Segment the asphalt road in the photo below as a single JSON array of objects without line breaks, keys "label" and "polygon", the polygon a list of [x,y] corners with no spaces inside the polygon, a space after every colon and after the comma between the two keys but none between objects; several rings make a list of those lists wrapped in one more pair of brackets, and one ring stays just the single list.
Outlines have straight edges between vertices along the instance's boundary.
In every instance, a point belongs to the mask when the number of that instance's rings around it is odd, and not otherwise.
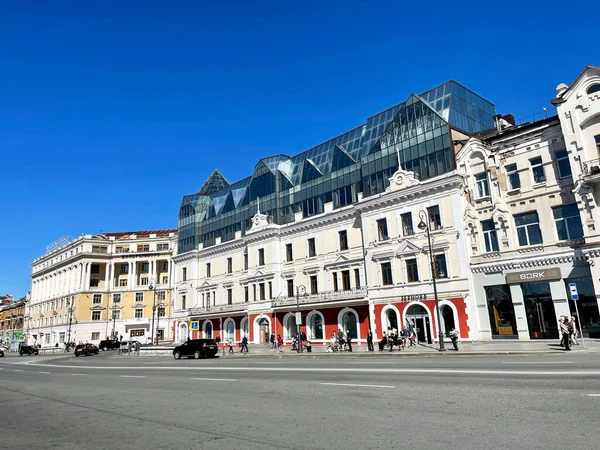
[{"label": "asphalt road", "polygon": [[111,448],[244,449],[455,449],[509,449],[600,448],[600,353],[529,356],[499,356],[407,357],[328,355],[309,357],[246,357],[175,361],[169,358],[118,357],[112,352],[90,357],[41,357],[6,358],[0,361],[0,449],[107,449]]}]

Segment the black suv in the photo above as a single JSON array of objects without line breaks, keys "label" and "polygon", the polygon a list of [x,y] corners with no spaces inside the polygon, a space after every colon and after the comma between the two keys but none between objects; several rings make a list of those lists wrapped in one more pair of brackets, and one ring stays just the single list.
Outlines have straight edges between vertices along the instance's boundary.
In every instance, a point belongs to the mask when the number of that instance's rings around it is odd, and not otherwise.
[{"label": "black suv", "polygon": [[117,349],[120,347],[120,341],[111,339],[106,339],[99,342],[99,348],[103,350],[104,351],[110,350]]},{"label": "black suv", "polygon": [[19,350],[19,352],[20,356],[27,355],[38,355],[38,348],[34,346],[24,345],[22,345]]},{"label": "black suv", "polygon": [[185,343],[174,348],[173,355],[175,359],[179,359],[182,357],[193,357],[198,360],[201,357],[215,357],[218,352],[218,347],[216,343],[213,339],[193,339],[185,342]]},{"label": "black suv", "polygon": [[74,353],[76,357],[83,355],[87,356],[95,354],[99,354],[99,348],[93,344],[80,344],[75,347]]}]

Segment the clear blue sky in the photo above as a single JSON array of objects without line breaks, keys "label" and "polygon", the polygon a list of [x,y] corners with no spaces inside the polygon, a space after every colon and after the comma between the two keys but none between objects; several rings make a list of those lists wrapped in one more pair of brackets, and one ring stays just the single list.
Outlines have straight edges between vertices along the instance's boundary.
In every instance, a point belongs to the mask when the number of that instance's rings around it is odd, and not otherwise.
[{"label": "clear blue sky", "polygon": [[195,192],[216,167],[232,182],[249,175],[259,158],[279,153],[296,154],[364,122],[367,117],[449,79],[455,79],[495,103],[499,112],[521,117],[547,108],[559,82],[571,83],[586,64],[599,64],[597,8],[572,9],[575,3],[548,1],[506,2],[460,2],[350,1],[107,1],[4,1],[0,6],[0,158],[2,170],[1,211],[0,292],[20,297],[29,290],[31,261],[45,253],[45,245],[64,235],[177,227],[178,210],[182,195]]}]

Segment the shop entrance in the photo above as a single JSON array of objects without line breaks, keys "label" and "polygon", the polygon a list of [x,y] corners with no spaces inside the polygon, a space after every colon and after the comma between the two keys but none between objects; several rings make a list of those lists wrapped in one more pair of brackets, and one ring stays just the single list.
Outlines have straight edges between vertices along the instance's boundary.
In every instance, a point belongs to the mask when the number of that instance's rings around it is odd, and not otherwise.
[{"label": "shop entrance", "polygon": [[430,318],[426,309],[420,305],[416,304],[411,306],[407,309],[406,318],[409,330],[414,331],[418,343],[426,343],[430,344],[433,342],[429,332],[430,328]]},{"label": "shop entrance", "polygon": [[558,339],[558,325],[553,301],[550,292],[550,287],[548,282],[536,282],[534,283],[525,283],[521,285],[523,293],[525,307],[530,337],[530,339]]},{"label": "shop entrance", "polygon": [[266,318],[262,318],[259,323],[260,333],[260,344],[267,344],[269,341],[269,323],[267,319]]}]

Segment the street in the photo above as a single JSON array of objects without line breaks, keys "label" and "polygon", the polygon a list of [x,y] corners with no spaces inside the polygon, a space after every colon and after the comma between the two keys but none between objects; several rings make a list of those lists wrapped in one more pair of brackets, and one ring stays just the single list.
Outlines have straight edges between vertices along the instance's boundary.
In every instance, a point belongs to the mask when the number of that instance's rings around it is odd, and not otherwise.
[{"label": "street", "polygon": [[600,412],[600,358],[594,353],[534,356],[372,357],[357,357],[346,355],[282,358],[268,356],[174,361],[169,358],[118,357],[114,351],[86,358],[56,357],[5,358],[0,363],[0,449],[38,448],[99,449],[114,448],[249,449],[396,448],[431,449],[464,448],[560,448],[566,441],[578,448],[597,448],[600,435],[597,425]]}]

